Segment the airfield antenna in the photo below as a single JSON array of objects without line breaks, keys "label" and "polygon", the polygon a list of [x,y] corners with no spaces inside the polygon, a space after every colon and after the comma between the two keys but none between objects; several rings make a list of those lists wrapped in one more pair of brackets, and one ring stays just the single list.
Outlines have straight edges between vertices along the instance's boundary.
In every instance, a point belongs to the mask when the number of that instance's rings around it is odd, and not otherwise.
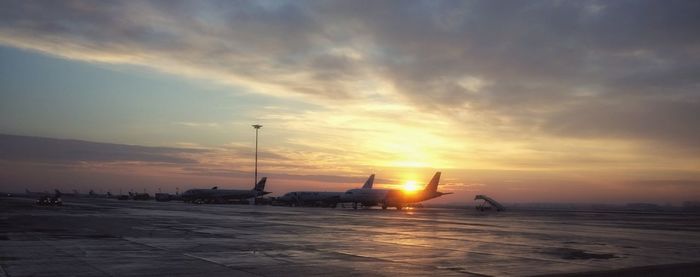
[{"label": "airfield antenna", "polygon": [[257,176],[258,155],[258,132],[261,127],[263,127],[263,126],[259,124],[255,124],[251,126],[254,127],[256,131],[255,150],[255,167],[254,180],[253,185],[255,185],[256,184],[258,179]]}]

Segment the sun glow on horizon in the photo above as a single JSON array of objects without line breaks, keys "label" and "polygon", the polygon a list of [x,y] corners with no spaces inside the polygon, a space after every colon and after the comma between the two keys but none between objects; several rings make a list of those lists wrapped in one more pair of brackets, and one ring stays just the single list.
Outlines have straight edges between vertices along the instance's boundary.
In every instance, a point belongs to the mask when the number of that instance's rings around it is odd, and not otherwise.
[{"label": "sun glow on horizon", "polygon": [[407,181],[403,184],[402,189],[405,192],[413,192],[418,190],[419,188],[419,187],[416,181],[410,180],[408,181]]}]

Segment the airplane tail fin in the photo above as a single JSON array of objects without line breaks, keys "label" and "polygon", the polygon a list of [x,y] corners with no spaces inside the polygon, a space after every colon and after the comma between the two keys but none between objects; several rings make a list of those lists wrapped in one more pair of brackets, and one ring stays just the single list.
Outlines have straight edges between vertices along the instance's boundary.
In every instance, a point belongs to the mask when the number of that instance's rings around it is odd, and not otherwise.
[{"label": "airplane tail fin", "polygon": [[429,184],[427,184],[424,190],[427,191],[436,192],[441,174],[441,172],[436,172],[434,176],[432,178]]},{"label": "airplane tail fin", "polygon": [[259,191],[264,191],[265,186],[267,178],[268,177],[262,177],[259,182],[255,185],[254,190]]},{"label": "airplane tail fin", "polygon": [[369,176],[369,177],[366,181],[362,187],[364,189],[370,189],[372,188],[375,176],[375,174],[373,174]]}]

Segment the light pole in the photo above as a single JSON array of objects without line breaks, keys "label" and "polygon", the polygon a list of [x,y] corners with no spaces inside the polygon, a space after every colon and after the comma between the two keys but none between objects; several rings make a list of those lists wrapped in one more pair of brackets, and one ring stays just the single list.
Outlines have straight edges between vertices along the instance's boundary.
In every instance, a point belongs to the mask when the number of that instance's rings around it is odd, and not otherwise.
[{"label": "light pole", "polygon": [[257,177],[257,173],[258,155],[258,130],[264,126],[257,124],[251,126],[254,127],[256,131],[255,150],[255,170],[254,181],[253,185],[255,186],[257,182],[258,178]]}]

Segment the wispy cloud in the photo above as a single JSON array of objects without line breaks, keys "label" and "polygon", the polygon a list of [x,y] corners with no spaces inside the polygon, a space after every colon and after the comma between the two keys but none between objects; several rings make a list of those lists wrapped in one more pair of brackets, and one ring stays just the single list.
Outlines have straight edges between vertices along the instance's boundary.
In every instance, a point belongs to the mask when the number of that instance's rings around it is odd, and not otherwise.
[{"label": "wispy cloud", "polygon": [[188,127],[201,128],[217,128],[221,127],[221,124],[216,122],[175,122],[172,124],[179,125]]},{"label": "wispy cloud", "polygon": [[190,164],[197,162],[188,156],[203,153],[207,150],[197,149],[155,147],[91,142],[74,140],[20,136],[0,134],[0,160],[13,161],[75,163],[88,162],[136,162],[178,164]]}]

